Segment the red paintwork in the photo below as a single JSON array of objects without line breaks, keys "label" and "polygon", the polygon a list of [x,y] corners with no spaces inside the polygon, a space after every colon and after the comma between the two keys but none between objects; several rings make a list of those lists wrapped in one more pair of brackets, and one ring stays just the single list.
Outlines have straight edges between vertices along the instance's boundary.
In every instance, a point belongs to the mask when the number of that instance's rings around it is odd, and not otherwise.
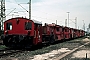
[{"label": "red paintwork", "polygon": [[42,25],[37,26],[39,25],[37,24],[35,24],[34,33],[34,40],[33,40],[35,45],[39,43],[42,43]]},{"label": "red paintwork", "polygon": [[80,31],[80,35],[83,36],[85,35],[85,31],[81,30]]},{"label": "red paintwork", "polygon": [[63,32],[62,34],[63,30],[62,31],[63,27],[58,25],[55,27],[55,35],[58,37],[55,39],[59,40],[63,39]]},{"label": "red paintwork", "polygon": [[68,27],[64,27],[64,37],[65,39],[69,39],[70,37],[70,29]]},{"label": "red paintwork", "polygon": [[46,26],[43,26],[43,34],[46,35],[50,35],[51,34],[50,30],[51,31],[50,27],[48,25],[44,25]]},{"label": "red paintwork", "polygon": [[75,37],[73,36],[74,32],[73,28],[70,28],[70,38],[71,38]]},{"label": "red paintwork", "polygon": [[[25,18],[13,18],[11,19],[10,19],[4,22],[4,35],[6,35],[7,33],[6,32],[8,31],[8,35],[28,35],[29,37],[33,37],[32,41],[33,39],[33,44],[36,45],[40,43],[46,42],[49,41],[47,42],[52,42],[52,40],[54,41],[55,39],[55,41],[58,40],[67,39],[80,37],[85,35],[85,31],[77,29],[66,27],[62,27],[64,26],[57,25],[53,23],[54,24],[45,24],[43,27],[41,23],[37,22],[37,24],[34,20],[30,20]],[[31,30],[25,30],[25,22],[31,22],[32,23],[32,27]],[[7,23],[10,22],[12,23],[12,30],[7,30],[6,29],[6,23]],[[17,24],[17,20],[19,20],[19,24]],[[30,32],[29,36],[28,33],[28,32]],[[49,39],[53,39],[51,40]],[[45,38],[42,38],[43,37]]]},{"label": "red paintwork", "polygon": [[[5,35],[6,27],[6,23],[11,22],[13,27],[12,26],[12,30],[8,30],[8,34],[13,34],[17,35],[15,34],[22,35],[20,34],[24,35],[27,35],[28,30],[25,30],[25,22],[28,22],[26,21],[31,22],[32,22],[32,26],[35,26],[34,25],[34,24],[32,20],[24,19],[26,18],[12,18],[14,19],[10,19],[4,22],[4,33]],[[35,27],[32,27],[32,30],[30,30],[30,34],[31,32],[30,36],[33,36],[34,34],[34,30],[33,32],[34,28]],[[18,25],[17,23],[16,19],[17,20],[18,19],[20,23]]]},{"label": "red paintwork", "polygon": [[80,30],[77,30],[77,36],[80,37]]},{"label": "red paintwork", "polygon": [[[4,22],[4,35],[6,30],[7,31],[8,31],[8,34],[17,35],[27,35],[28,33],[28,31],[30,31],[30,35],[28,36],[33,36],[34,38],[33,42],[35,45],[41,42],[42,42],[42,31],[41,33],[42,29],[42,25],[38,24],[34,25],[36,24],[31,20],[24,18],[23,18],[14,18],[10,19]],[[32,29],[30,30],[25,30],[25,22],[28,22],[26,21],[31,22],[32,22]],[[6,29],[6,24],[7,22],[11,22],[12,24],[12,30],[7,30]],[[19,20],[19,24],[17,24],[17,19]],[[39,25],[41,27],[36,27]],[[40,37],[40,38],[39,39],[39,37]]]},{"label": "red paintwork", "polygon": [[51,35],[51,33],[52,31],[55,35],[55,28],[54,30],[55,24],[48,24],[44,26],[43,27],[43,34],[47,35]]}]

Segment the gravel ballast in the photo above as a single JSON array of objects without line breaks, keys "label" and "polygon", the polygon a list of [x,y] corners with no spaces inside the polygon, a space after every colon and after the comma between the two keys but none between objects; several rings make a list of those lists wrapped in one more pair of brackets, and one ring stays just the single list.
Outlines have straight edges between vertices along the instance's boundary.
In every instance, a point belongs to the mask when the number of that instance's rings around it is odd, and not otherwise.
[{"label": "gravel ballast", "polygon": [[[43,49],[39,49],[32,51],[25,51],[22,53],[14,54],[9,56],[1,57],[0,60],[6,60],[4,59],[11,60],[9,59],[14,60],[12,59],[17,60],[38,60],[36,59],[41,60],[45,60],[46,59],[47,60],[58,57],[62,54],[63,54],[70,51],[75,48],[78,47],[88,41],[84,41],[87,40],[89,41],[90,40],[85,38],[85,40],[84,40],[80,38],[79,39],[75,39],[73,40],[60,43],[53,45],[52,45],[45,47],[41,48]],[[72,56],[66,56],[67,59],[69,59],[67,57],[70,57],[75,58],[73,56],[75,55],[73,54],[69,54]],[[83,51],[82,48],[81,50]],[[90,47],[90,46],[89,45],[89,47]],[[85,48],[85,47],[84,46],[84,48]],[[78,52],[77,51],[77,53],[78,53]],[[62,58],[62,60],[63,60],[63,59]]]}]

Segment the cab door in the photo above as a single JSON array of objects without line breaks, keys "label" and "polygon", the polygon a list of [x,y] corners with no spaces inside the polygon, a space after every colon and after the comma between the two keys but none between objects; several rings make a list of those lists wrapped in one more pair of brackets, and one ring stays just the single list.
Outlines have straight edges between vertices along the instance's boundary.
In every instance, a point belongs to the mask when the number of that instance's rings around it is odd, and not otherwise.
[{"label": "cab door", "polygon": [[38,24],[35,24],[34,33],[34,43],[35,45],[42,42],[42,25]]}]

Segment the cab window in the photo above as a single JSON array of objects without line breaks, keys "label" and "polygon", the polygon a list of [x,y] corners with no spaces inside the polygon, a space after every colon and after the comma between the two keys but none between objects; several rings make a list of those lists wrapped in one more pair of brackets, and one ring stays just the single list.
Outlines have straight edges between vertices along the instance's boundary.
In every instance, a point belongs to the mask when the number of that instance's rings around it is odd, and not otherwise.
[{"label": "cab window", "polygon": [[10,23],[6,23],[6,30],[12,30],[12,23],[8,22]]},{"label": "cab window", "polygon": [[57,31],[59,31],[59,28],[56,28]]},{"label": "cab window", "polygon": [[31,30],[32,28],[32,23],[30,22],[25,22],[25,30]]}]

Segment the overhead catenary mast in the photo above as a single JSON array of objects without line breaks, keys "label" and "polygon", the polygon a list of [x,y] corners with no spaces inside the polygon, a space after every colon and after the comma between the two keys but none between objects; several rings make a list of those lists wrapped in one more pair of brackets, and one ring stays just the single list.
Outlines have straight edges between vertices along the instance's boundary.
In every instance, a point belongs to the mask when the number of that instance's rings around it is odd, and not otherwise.
[{"label": "overhead catenary mast", "polygon": [[29,19],[31,19],[31,0],[29,0]]},{"label": "overhead catenary mast", "polygon": [[5,16],[5,0],[0,0],[0,30],[3,30],[3,22],[4,22],[6,17]]},{"label": "overhead catenary mast", "polygon": [[77,16],[75,19],[75,27],[77,30]]},{"label": "overhead catenary mast", "polygon": [[67,19],[65,19],[65,25],[67,28]]},{"label": "overhead catenary mast", "polygon": [[22,7],[25,11],[27,11],[29,15],[29,19],[31,19],[31,0],[28,0],[30,1],[26,4],[29,4],[29,10],[25,9],[24,7],[19,4],[18,5]]},{"label": "overhead catenary mast", "polygon": [[67,12],[68,14],[68,28],[69,26],[69,13],[71,12]]}]

